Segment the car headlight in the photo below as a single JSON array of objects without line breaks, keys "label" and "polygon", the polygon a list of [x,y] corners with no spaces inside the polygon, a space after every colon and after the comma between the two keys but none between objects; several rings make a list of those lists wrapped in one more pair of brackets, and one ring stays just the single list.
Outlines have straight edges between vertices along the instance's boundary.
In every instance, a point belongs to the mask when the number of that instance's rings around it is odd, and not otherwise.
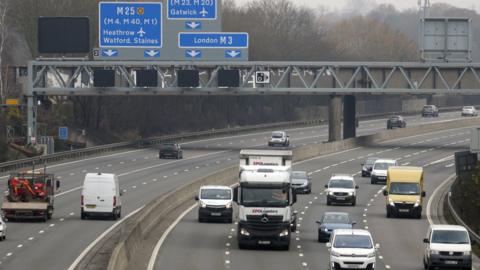
[{"label": "car headlight", "polygon": [[351,196],[353,195],[353,192],[348,192],[348,195]]},{"label": "car headlight", "polygon": [[334,192],[329,192],[328,194],[332,196],[333,194],[334,196]]},{"label": "car headlight", "polygon": [[289,230],[288,229],[284,229],[279,235],[280,237],[284,237],[289,235]]},{"label": "car headlight", "polygon": [[240,231],[240,234],[245,236],[249,236],[250,234],[246,229],[242,228]]},{"label": "car headlight", "polygon": [[466,256],[470,256],[471,255],[471,251],[466,251],[462,253]]},{"label": "car headlight", "polygon": [[434,255],[438,255],[439,253],[439,251],[437,250],[430,250],[430,254]]},{"label": "car headlight", "polygon": [[372,253],[368,253],[367,256],[367,257],[371,258],[376,256],[376,253],[374,252],[370,252]]},{"label": "car headlight", "polygon": [[200,202],[200,207],[202,208],[206,208],[207,204],[204,202]]},{"label": "car headlight", "polygon": [[331,256],[337,257],[341,256],[341,254],[332,250],[331,252]]},{"label": "car headlight", "polygon": [[228,202],[230,203],[227,203],[225,207],[228,209],[232,207],[232,202]]},{"label": "car headlight", "polygon": [[324,231],[327,232],[330,230],[327,228],[323,228]]}]

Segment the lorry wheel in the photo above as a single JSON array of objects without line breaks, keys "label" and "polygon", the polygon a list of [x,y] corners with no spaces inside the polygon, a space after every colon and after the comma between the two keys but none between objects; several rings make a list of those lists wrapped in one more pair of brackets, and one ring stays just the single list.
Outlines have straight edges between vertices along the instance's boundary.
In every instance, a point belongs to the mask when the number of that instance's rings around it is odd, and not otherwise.
[{"label": "lorry wheel", "polygon": [[52,217],[52,213],[48,213],[47,215],[47,219],[49,219],[49,221]]},{"label": "lorry wheel", "polygon": [[387,208],[386,216],[387,218],[391,218],[391,213]]},{"label": "lorry wheel", "polygon": [[82,209],[81,214],[81,220],[85,220],[86,219],[86,215],[83,211]]},{"label": "lorry wheel", "polygon": [[42,221],[45,222],[49,221],[48,220],[48,213],[45,213],[43,217],[42,216]]}]

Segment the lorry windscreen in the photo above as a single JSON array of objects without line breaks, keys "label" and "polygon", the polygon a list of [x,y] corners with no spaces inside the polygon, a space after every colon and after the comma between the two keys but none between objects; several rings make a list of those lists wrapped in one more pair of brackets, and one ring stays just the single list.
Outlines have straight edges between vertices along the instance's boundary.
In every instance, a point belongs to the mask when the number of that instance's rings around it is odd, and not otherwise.
[{"label": "lorry windscreen", "polygon": [[241,205],[248,207],[285,207],[289,205],[289,194],[288,189],[282,188],[270,188],[248,187],[243,187],[241,194]]},{"label": "lorry windscreen", "polygon": [[418,184],[418,183],[397,182],[396,182],[391,182],[390,187],[389,193],[393,195],[420,195],[420,188]]},{"label": "lorry windscreen", "polygon": [[216,200],[228,200],[232,198],[231,195],[231,190],[223,189],[202,189],[201,192],[201,199]]}]

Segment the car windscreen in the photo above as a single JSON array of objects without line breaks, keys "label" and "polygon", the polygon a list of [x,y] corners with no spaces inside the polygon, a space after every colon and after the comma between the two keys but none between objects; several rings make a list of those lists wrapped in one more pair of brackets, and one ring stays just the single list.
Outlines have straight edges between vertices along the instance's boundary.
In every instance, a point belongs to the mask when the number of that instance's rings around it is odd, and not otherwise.
[{"label": "car windscreen", "polygon": [[161,149],[170,150],[175,149],[175,145],[173,144],[162,144],[161,147]]},{"label": "car windscreen", "polygon": [[348,215],[344,214],[325,214],[323,218],[322,223],[331,223],[346,224],[350,223],[349,220]]},{"label": "car windscreen", "polygon": [[287,188],[272,188],[250,187],[243,187],[241,190],[241,205],[248,207],[284,207],[289,205],[289,194]]},{"label": "car windscreen", "polygon": [[369,249],[373,248],[373,245],[370,236],[366,235],[337,235],[335,238],[333,245],[336,248],[360,248]]},{"label": "car windscreen", "polygon": [[329,181],[328,187],[331,188],[348,188],[350,189],[354,187],[353,181],[349,180],[337,179],[333,179]]},{"label": "car windscreen", "polygon": [[389,193],[393,195],[420,195],[420,188],[418,183],[397,182],[396,182],[391,182],[390,187]]},{"label": "car windscreen", "polygon": [[307,178],[307,173],[302,171],[293,171],[292,174],[292,178],[301,179]]},{"label": "car windscreen", "polygon": [[397,121],[401,118],[397,116],[394,116],[389,118],[391,119],[389,120],[393,121]]},{"label": "car windscreen", "polygon": [[434,230],[432,234],[432,237],[431,242],[433,243],[450,244],[469,244],[470,242],[469,243],[468,233],[464,231],[444,230]]},{"label": "car windscreen", "polygon": [[375,163],[376,159],[367,159],[365,163],[367,165],[373,165]]},{"label": "car windscreen", "polygon": [[393,163],[389,163],[379,162],[380,163],[375,163],[374,166],[374,170],[387,170],[389,167],[394,165]]},{"label": "car windscreen", "polygon": [[471,106],[467,106],[462,108],[464,109],[462,110],[471,110],[475,109]]},{"label": "car windscreen", "polygon": [[232,194],[231,190],[227,189],[202,189],[200,195],[201,199],[216,200],[229,200],[232,198]]},{"label": "car windscreen", "polygon": [[281,133],[273,133],[272,136],[272,138],[283,138],[283,134]]}]

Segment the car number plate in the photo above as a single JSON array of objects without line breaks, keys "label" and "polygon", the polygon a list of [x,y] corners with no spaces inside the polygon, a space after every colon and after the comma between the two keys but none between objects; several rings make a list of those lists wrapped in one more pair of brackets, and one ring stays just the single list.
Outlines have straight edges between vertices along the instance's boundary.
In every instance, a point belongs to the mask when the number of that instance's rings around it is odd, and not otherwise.
[{"label": "car number plate", "polygon": [[345,200],[345,198],[343,197],[338,197],[335,199],[340,200]]},{"label": "car number plate", "polygon": [[96,205],[88,204],[85,206],[88,208],[96,208]]},{"label": "car number plate", "polygon": [[385,177],[378,177],[379,180],[385,180],[387,178]]},{"label": "car number plate", "polygon": [[446,259],[445,264],[455,265],[453,264],[458,264],[458,262],[454,260],[447,260]]},{"label": "car number plate", "polygon": [[346,265],[346,268],[351,269],[358,269],[361,267],[357,265]]},{"label": "car number plate", "polygon": [[258,241],[258,244],[261,245],[268,245],[272,243],[269,241]]},{"label": "car number plate", "polygon": [[221,213],[218,213],[215,212],[211,213],[211,216],[221,216]]},{"label": "car number plate", "polygon": [[410,212],[409,211],[409,209],[399,209],[399,212],[406,213]]}]

